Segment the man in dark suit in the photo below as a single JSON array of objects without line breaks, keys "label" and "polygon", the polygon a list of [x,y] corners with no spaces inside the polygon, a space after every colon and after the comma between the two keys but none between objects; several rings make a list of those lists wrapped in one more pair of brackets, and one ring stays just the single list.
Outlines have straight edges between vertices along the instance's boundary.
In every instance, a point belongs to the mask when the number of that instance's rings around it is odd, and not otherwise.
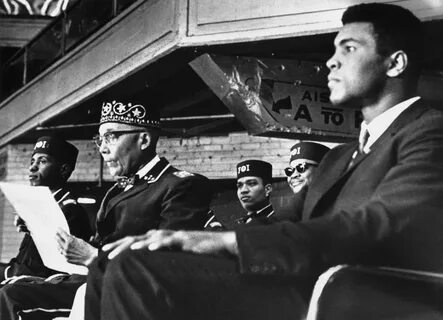
[{"label": "man in dark suit", "polygon": [[246,160],[237,164],[236,168],[237,174],[237,196],[241,205],[245,210],[244,214],[239,218],[234,221],[229,221],[225,222],[217,217],[215,213],[211,210],[209,219],[205,224],[205,229],[210,231],[235,229],[236,227],[267,224],[271,222],[274,214],[274,210],[270,200],[270,196],[272,192],[272,165],[267,162],[259,160]]},{"label": "man in dark suit", "polygon": [[[78,149],[74,145],[60,138],[53,136],[44,136],[37,139],[33,149],[29,170],[29,181],[32,186],[47,186],[50,190],[65,216],[72,234],[84,240],[89,240],[92,233],[86,211],[78,204],[76,199],[66,185],[67,181],[74,170],[78,153]],[[59,272],[48,268],[44,265],[36,246],[24,222],[20,217],[15,216],[15,224],[19,232],[26,232],[20,246],[18,255],[7,264],[0,266],[0,281],[7,279],[9,283],[26,277],[38,277],[45,278]]]},{"label": "man in dark suit", "polygon": [[[97,215],[95,236],[90,243],[60,230],[56,237],[60,251],[70,263],[87,266],[97,257],[102,246],[107,243],[118,240],[128,235],[140,235],[151,229],[197,230],[202,229],[207,218],[211,196],[211,188],[208,179],[200,175],[176,169],[164,158],[160,158],[156,153],[156,147],[160,132],[159,114],[145,103],[132,100],[114,100],[103,102],[99,131],[99,135],[95,137],[95,141],[112,176],[121,178],[106,194]],[[0,293],[0,316],[1,320],[43,316],[36,313],[47,312],[52,317],[59,315],[69,313],[77,288],[86,281],[86,277],[82,275],[72,275],[62,279],[58,279],[54,282],[17,284],[13,286],[5,286]]]},{"label": "man in dark suit", "polygon": [[[423,36],[421,23],[410,11],[394,5],[375,3],[355,5],[347,9],[342,18],[344,26],[335,38],[335,54],[327,61],[330,98],[333,105],[360,105],[364,117],[359,142],[344,144],[332,150],[324,157],[308,190],[303,211],[303,222],[287,222],[241,229],[234,232],[179,232],[158,229],[135,239],[129,249],[111,260],[101,286],[95,284],[93,276],[98,270],[95,265],[90,268],[86,304],[86,319],[276,319],[296,319],[304,316],[307,299],[314,280],[322,272],[333,265],[353,263],[373,265],[385,265],[443,272],[443,195],[443,113],[428,107],[416,94],[421,61]],[[185,252],[154,251],[161,248],[178,248]],[[230,254],[231,258],[222,257],[221,253]]]}]

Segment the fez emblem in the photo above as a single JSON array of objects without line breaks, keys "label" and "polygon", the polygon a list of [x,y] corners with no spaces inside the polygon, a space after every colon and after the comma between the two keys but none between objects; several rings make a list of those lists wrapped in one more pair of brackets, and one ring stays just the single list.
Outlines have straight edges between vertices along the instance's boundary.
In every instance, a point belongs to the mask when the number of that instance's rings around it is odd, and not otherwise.
[{"label": "fez emblem", "polygon": [[40,140],[39,142],[38,140],[34,147],[34,150],[38,148],[40,148],[44,149],[49,147],[49,145],[48,141],[44,140]]},{"label": "fez emblem", "polygon": [[159,121],[155,119],[149,119],[146,108],[140,104],[125,103],[114,100],[111,102],[104,102],[102,105],[102,109],[100,123],[109,122],[114,122],[145,126],[148,125],[156,127],[160,125]]},{"label": "fez emblem", "polygon": [[238,168],[238,174],[240,174],[240,173],[249,171],[249,164],[245,164],[247,165],[243,165],[239,167]]}]

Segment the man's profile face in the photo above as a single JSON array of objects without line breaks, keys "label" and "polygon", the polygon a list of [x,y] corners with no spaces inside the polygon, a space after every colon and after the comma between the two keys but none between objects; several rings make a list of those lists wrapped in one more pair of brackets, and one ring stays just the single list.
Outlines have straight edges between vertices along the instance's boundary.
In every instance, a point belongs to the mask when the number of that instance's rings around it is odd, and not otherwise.
[{"label": "man's profile face", "polygon": [[326,64],[330,71],[328,78],[328,86],[330,90],[330,100],[334,105],[347,104],[357,107],[368,105],[377,101],[387,78],[386,73],[388,66],[385,58],[381,56],[377,53],[377,49],[375,36],[372,24],[364,22],[345,24],[334,40],[335,52],[333,56],[328,60]]},{"label": "man's profile face", "polygon": [[[127,134],[116,134],[111,144],[103,141],[99,149],[100,152],[112,176],[129,176],[135,174],[140,164],[141,152],[139,136],[137,133],[131,133]],[[99,132],[101,136],[114,131],[128,131],[138,129],[131,125],[116,123],[105,123],[100,125]]]},{"label": "man's profile face", "polygon": [[32,157],[30,162],[29,173],[28,177],[31,185],[34,186],[46,186],[51,187],[55,185],[61,181],[61,171],[59,162],[57,162],[55,158],[47,154],[41,153],[35,153]]},{"label": "man's profile face", "polygon": [[246,176],[238,179],[237,182],[237,195],[240,202],[243,208],[248,211],[252,211],[260,209],[268,202],[266,194],[267,192],[262,178],[253,176]]}]

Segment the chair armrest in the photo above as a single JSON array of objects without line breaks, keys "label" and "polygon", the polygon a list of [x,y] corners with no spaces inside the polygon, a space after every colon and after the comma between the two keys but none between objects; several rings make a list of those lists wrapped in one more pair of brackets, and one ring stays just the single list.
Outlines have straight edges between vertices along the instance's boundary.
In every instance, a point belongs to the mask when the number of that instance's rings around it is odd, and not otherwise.
[{"label": "chair armrest", "polygon": [[373,267],[340,265],[330,269],[320,276],[314,288],[306,320],[350,320],[389,319],[426,320],[443,319],[443,274],[384,267]]}]

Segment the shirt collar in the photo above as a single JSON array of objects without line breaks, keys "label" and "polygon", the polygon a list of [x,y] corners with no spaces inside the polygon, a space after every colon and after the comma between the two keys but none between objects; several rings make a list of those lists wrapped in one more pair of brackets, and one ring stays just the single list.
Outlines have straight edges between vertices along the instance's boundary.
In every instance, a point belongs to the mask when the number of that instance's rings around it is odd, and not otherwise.
[{"label": "shirt collar", "polygon": [[378,139],[398,117],[398,116],[415,102],[421,98],[417,96],[412,98],[408,99],[397,104],[376,117],[368,124],[364,121],[362,122],[361,127],[361,133],[365,130],[369,131],[369,136],[368,140],[363,149],[366,154],[370,151],[370,148]]},{"label": "shirt collar", "polygon": [[[247,215],[250,216],[255,215],[253,216],[258,216],[262,214],[263,212],[267,213],[266,214],[267,217],[273,214],[273,210],[272,205],[270,202],[269,204],[256,211],[248,212]],[[265,212],[266,211],[270,211],[269,212]]]},{"label": "shirt collar", "polygon": [[152,159],[145,165],[140,169],[137,172],[138,177],[141,178],[148,174],[149,171],[160,161],[160,157],[157,155]]},{"label": "shirt collar", "polygon": [[62,195],[63,188],[60,188],[53,192],[52,193],[52,194],[55,199],[57,203],[59,203],[65,199],[69,196],[70,192],[65,190],[65,193]]},{"label": "shirt collar", "polygon": [[[135,175],[137,180],[135,181],[137,181],[147,175],[151,170],[160,160],[159,156],[157,155],[152,159],[145,165],[140,169],[139,169]],[[127,184],[123,184],[124,189],[122,190],[126,191],[132,188],[133,187],[133,183],[125,183]],[[120,183],[118,182],[117,182],[118,184]]]}]

